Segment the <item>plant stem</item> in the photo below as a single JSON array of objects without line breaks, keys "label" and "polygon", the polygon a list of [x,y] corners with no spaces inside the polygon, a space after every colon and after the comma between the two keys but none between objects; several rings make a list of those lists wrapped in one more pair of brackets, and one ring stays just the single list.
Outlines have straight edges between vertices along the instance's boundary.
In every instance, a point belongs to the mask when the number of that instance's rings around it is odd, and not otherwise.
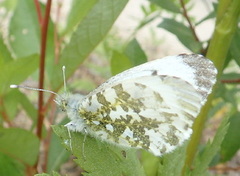
[{"label": "plant stem", "polygon": [[[190,19],[187,11],[185,5],[184,0],[179,0],[180,2],[180,4],[182,8],[182,15],[184,16],[188,23],[189,27],[192,32],[194,38],[196,42],[200,43],[200,41],[195,30],[195,28]],[[206,53],[205,48],[204,50],[202,46],[199,51],[201,54],[205,55]]]},{"label": "plant stem", "polygon": [[192,23],[188,15],[187,11],[185,7],[185,4],[183,0],[180,0],[180,4],[182,7],[182,11],[183,15],[186,19],[189,25],[190,29],[192,32],[195,39],[195,40],[199,42],[200,41],[195,31],[195,28]]},{"label": "plant stem", "polygon": [[[44,88],[44,79],[45,61],[46,49],[47,37],[48,25],[50,17],[51,4],[52,0],[48,0],[46,6],[45,15],[43,21],[40,20],[42,18],[39,18],[40,24],[41,30],[41,43],[40,56],[39,75],[39,88],[42,89]],[[36,134],[41,141],[42,137],[42,132],[44,116],[45,108],[44,110],[43,93],[42,91],[39,91],[38,102],[38,115],[37,130]],[[35,167],[36,171],[39,163],[39,157],[38,160],[34,167]],[[39,3],[35,3],[36,5]],[[37,9],[38,11],[38,7],[37,5]],[[42,171],[45,172],[45,170]]]},{"label": "plant stem", "polygon": [[239,84],[240,83],[240,79],[237,79],[233,80],[221,80],[221,83],[225,83],[234,84]]},{"label": "plant stem", "polygon": [[[39,75],[39,88],[42,89],[44,88],[44,78],[45,62],[46,48],[47,38],[47,34],[48,24],[50,16],[51,2],[53,0],[48,0],[47,2],[45,15],[41,28],[41,49],[40,56]],[[37,135],[41,140],[42,136],[42,128],[44,117],[43,98],[43,92],[41,91],[39,91],[38,104],[39,111],[38,112],[38,116],[37,131]]]},{"label": "plant stem", "polygon": [[38,17],[38,21],[41,27],[42,21],[42,17],[41,8],[38,0],[34,0],[34,2],[35,4]]},{"label": "plant stem", "polygon": [[[211,59],[214,63],[218,71],[218,80],[222,72],[223,68],[226,57],[231,44],[232,38],[237,28],[238,20],[240,12],[240,0],[220,0],[219,2],[216,22],[215,29],[212,39],[211,39],[207,54],[207,58]],[[207,102],[202,109],[198,117],[195,121],[193,125],[193,133],[190,140],[187,150],[187,155],[184,167],[182,173],[183,176],[187,168],[191,168],[197,149],[199,143],[206,119],[209,110],[211,106],[211,100],[214,98],[212,93],[209,97]]]}]

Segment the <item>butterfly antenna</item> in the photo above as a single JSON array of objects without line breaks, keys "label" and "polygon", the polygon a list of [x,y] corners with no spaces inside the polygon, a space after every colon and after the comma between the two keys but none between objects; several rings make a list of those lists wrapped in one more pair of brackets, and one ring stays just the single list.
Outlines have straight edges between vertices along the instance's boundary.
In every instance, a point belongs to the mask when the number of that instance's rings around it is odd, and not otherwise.
[{"label": "butterfly antenna", "polygon": [[[58,94],[52,91],[43,89],[28,87],[29,86],[15,85],[10,85],[10,88],[22,88],[30,90],[39,91],[51,93],[59,97],[63,100],[64,100],[64,98]],[[63,76],[64,85],[64,89],[65,93],[67,91],[66,84],[65,67],[66,68],[64,65],[62,68]]]},{"label": "butterfly antenna", "polygon": [[64,87],[64,91],[67,92],[66,81],[66,73],[65,75],[66,71],[65,73],[66,67],[64,65],[62,68],[63,77]]},{"label": "butterfly antenna", "polygon": [[20,85],[10,85],[10,88],[22,88],[30,90],[39,91],[51,93],[58,96],[62,98],[60,95],[52,91],[43,89],[29,87]]}]

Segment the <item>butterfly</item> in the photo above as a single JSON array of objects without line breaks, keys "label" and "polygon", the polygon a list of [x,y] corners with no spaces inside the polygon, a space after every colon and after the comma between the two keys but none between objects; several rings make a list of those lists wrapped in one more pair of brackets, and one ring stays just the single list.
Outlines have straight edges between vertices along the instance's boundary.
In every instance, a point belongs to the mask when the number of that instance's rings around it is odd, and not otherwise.
[{"label": "butterfly", "polygon": [[[181,145],[189,138],[192,132],[192,124],[206,101],[207,97],[211,92],[212,88],[216,81],[217,70],[212,62],[201,55],[195,54],[182,54],[175,56],[170,56],[145,63],[127,70],[111,78],[94,90],[85,96],[72,94],[73,95],[61,96],[51,91],[47,91],[57,95],[56,103],[66,112],[71,121],[65,125],[70,131],[79,132],[118,146],[128,148],[135,148],[144,149],[150,152],[156,156],[161,156],[172,151]],[[13,84],[11,88],[17,88]]]},{"label": "butterfly", "polygon": [[200,55],[194,54],[183,54],[176,56],[170,56],[152,61],[146,63],[127,70],[111,78],[87,95],[83,96],[70,95],[69,97],[55,100],[67,113],[71,121],[65,125],[70,131],[80,132],[89,135],[106,142],[128,148],[139,148],[144,149],[152,153],[156,156],[160,156],[164,154],[172,151],[189,138],[192,132],[192,125],[201,108],[204,104],[216,81],[217,70],[212,62],[208,59]]}]

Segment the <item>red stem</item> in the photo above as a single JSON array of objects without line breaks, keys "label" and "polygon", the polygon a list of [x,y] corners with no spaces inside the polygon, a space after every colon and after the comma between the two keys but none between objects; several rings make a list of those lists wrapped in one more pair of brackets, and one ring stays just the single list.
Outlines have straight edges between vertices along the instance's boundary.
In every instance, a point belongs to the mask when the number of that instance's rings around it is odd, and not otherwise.
[{"label": "red stem", "polygon": [[[44,85],[44,78],[45,62],[46,50],[47,38],[48,22],[49,24],[51,6],[52,0],[48,0],[46,6],[45,15],[43,20],[41,24],[40,23],[41,29],[41,47],[40,56],[39,75],[39,88],[42,89],[43,89]],[[39,91],[38,102],[38,115],[37,130],[36,134],[41,141],[42,137],[42,130],[44,118],[44,114],[45,110],[44,108],[43,93],[42,91]],[[39,159],[38,160],[34,167],[37,170]],[[36,6],[38,4],[37,2]],[[39,19],[40,21],[40,18]]]},{"label": "red stem", "polygon": [[40,4],[38,0],[34,0],[34,2],[36,7],[38,18],[38,20],[41,27],[42,25],[42,16]]},{"label": "red stem", "polygon": [[186,19],[189,25],[190,29],[192,32],[195,39],[195,40],[199,42],[199,40],[197,34],[196,34],[194,26],[193,26],[189,17],[187,11],[185,7],[184,1],[182,0],[180,0],[180,3],[182,7],[183,13],[183,15]]},{"label": "red stem", "polygon": [[240,79],[235,79],[237,80],[221,80],[222,83],[229,83],[236,84],[240,83]]},{"label": "red stem", "polygon": [[[50,15],[51,3],[52,0],[48,0],[47,2],[45,16],[42,24],[41,31],[41,47],[40,60],[39,79],[39,88],[42,89],[43,89],[44,85],[44,79],[45,61],[46,50],[47,36],[47,32]],[[42,129],[44,117],[43,98],[43,92],[39,90],[39,94],[38,109],[39,107],[38,116],[37,131],[37,135],[41,140],[42,136]]]},{"label": "red stem", "polygon": [[[180,4],[182,8],[182,14],[186,19],[188,23],[189,27],[192,32],[193,36],[197,42],[201,42],[200,41],[196,33],[195,28],[190,19],[188,15],[187,11],[185,7],[185,4],[183,0],[179,0],[180,2]],[[199,52],[204,55],[206,54],[206,49],[205,51],[202,47]]]},{"label": "red stem", "polygon": [[[57,5],[56,17],[56,21],[54,27],[54,34],[55,54],[55,63],[57,63],[59,57],[60,51],[60,44],[57,31],[57,24],[59,23],[60,15],[60,10],[62,5],[60,1]],[[47,133],[47,135],[44,141],[43,142],[44,153],[43,154],[44,156],[42,168],[45,172],[47,169],[47,165],[49,153],[50,141],[51,141],[52,131],[50,127],[49,126]],[[47,102],[45,103],[44,108],[45,109],[47,109],[49,107],[54,107],[50,109],[52,113],[50,114],[49,123],[52,124],[53,124],[55,115],[54,113],[56,110],[56,106],[55,102],[53,105],[53,101],[54,95],[51,95]]]}]

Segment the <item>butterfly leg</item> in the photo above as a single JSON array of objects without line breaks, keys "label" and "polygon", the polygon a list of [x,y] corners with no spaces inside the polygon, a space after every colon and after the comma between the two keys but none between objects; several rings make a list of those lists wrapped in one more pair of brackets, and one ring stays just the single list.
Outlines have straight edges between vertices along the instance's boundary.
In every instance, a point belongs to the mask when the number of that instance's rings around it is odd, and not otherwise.
[{"label": "butterfly leg", "polygon": [[84,133],[84,137],[82,146],[82,150],[84,161],[86,158],[86,157],[84,153],[84,150],[86,138],[87,132],[86,128],[83,129]]},{"label": "butterfly leg", "polygon": [[70,130],[67,126],[68,134],[70,139],[70,143],[69,146],[71,151],[74,151],[72,150],[72,146],[71,135]]}]

